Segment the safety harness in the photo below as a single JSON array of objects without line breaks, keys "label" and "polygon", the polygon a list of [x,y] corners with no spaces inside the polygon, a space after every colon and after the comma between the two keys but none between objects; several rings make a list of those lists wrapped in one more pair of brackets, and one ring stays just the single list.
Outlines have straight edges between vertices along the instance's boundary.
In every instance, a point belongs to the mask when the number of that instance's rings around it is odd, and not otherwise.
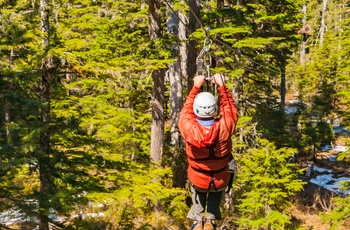
[{"label": "safety harness", "polygon": [[[199,158],[194,158],[190,157],[191,160],[197,162],[201,162],[215,160],[219,161],[221,160],[225,160],[228,158],[230,158],[229,170],[228,171],[230,174],[230,178],[228,186],[226,190],[226,192],[230,192],[229,191],[232,187],[233,180],[234,174],[234,168],[231,168],[231,165],[234,166],[234,160],[232,154],[230,153],[219,157],[215,155],[215,151],[216,147],[219,137],[219,132],[214,142],[211,145],[206,147],[208,150],[208,155],[207,157],[198,159]],[[198,172],[208,175],[210,175],[210,181],[208,185],[208,192],[212,187],[216,191],[218,190],[215,184],[214,178],[214,174],[217,173],[221,172],[227,168],[227,165],[222,168],[215,170],[205,170],[196,168],[192,166],[190,166],[192,169]]]},{"label": "safety harness", "polygon": [[[207,26],[205,29],[206,35],[204,42],[203,47],[196,59],[197,71],[197,75],[204,75],[205,71],[206,78],[205,76],[206,84],[206,91],[210,92],[210,88],[209,84],[211,79],[210,67],[212,63],[212,58],[209,52],[212,42],[210,38],[210,30]],[[207,146],[208,152],[208,157],[199,159],[190,157],[190,160],[197,162],[201,162],[215,160],[225,160],[229,157],[230,159],[229,164],[229,168],[228,172],[230,173],[230,179],[226,191],[227,193],[231,190],[233,182],[234,176],[234,170],[235,162],[231,152],[225,156],[217,157],[215,154],[215,150],[219,137],[219,132],[214,142],[209,146]],[[192,169],[196,171],[210,176],[210,181],[208,187],[208,192],[212,186],[216,191],[217,189],[214,179],[214,174],[221,172],[227,168],[227,166],[220,169],[214,170],[204,170],[192,167],[191,165]],[[203,66],[205,66],[205,70],[203,71]],[[216,89],[215,87],[214,93],[215,95]]]}]

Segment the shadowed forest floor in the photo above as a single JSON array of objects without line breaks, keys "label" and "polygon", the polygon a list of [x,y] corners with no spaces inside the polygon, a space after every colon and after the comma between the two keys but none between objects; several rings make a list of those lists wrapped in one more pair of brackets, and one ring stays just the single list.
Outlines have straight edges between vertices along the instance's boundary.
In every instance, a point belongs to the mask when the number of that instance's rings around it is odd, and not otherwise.
[{"label": "shadowed forest floor", "polygon": [[[326,212],[331,210],[331,204],[330,199],[335,196],[335,194],[315,184],[309,182],[309,183],[304,186],[304,191],[297,195],[295,204],[291,207],[291,213],[293,217],[293,221],[300,224],[300,228],[301,227],[307,230],[315,229],[320,230],[329,230],[330,227],[328,223],[323,223],[319,215],[320,212]],[[348,163],[344,162],[330,161],[326,159],[330,156],[338,154],[331,151],[332,152],[322,152],[317,155],[317,158],[314,164],[320,167],[328,169],[332,169],[336,174],[337,172],[349,177],[349,173],[346,173],[349,167]],[[307,181],[313,177],[317,176],[317,173],[313,171]],[[339,228],[336,230],[345,230],[350,229],[350,227],[345,228]],[[304,165],[305,168],[305,162]]]},{"label": "shadowed forest floor", "polygon": [[[309,183],[304,185],[304,190],[294,196],[293,202],[295,204],[291,207],[290,212],[294,226],[299,226],[300,229],[309,230],[329,230],[331,226],[327,223],[324,223],[319,214],[322,212],[326,212],[330,211],[332,206],[330,199],[336,196],[336,194],[309,181],[322,173],[313,170],[308,178],[304,177],[304,181]],[[328,157],[337,155],[337,153],[333,151],[323,152],[317,154],[317,158],[313,163],[313,165],[321,168],[332,170],[335,175],[341,175],[346,177],[350,177],[349,168],[349,164],[345,162],[330,161]],[[232,230],[236,228],[230,226],[230,217],[228,220],[220,223],[219,230]],[[302,159],[298,160],[300,168],[307,168],[308,160]],[[350,222],[347,228],[337,228],[337,230],[350,230]]]},{"label": "shadowed forest floor", "polygon": [[298,203],[294,204],[291,208],[291,214],[293,217],[293,222],[297,223],[306,230],[316,229],[319,230],[329,230],[329,224],[323,223],[321,219],[318,214],[322,210],[317,204],[317,193],[321,190],[325,190],[320,187],[316,185],[310,183],[305,186],[305,190],[302,192],[298,198]]}]

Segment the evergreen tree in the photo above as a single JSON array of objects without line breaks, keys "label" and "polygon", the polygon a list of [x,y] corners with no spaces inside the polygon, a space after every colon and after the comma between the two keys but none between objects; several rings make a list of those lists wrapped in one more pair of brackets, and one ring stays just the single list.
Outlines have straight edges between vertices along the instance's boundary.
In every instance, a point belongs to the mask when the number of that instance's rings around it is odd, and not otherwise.
[{"label": "evergreen tree", "polygon": [[37,154],[40,150],[39,134],[43,127],[40,121],[40,111],[42,107],[39,97],[40,93],[39,88],[41,80],[40,75],[40,61],[44,54],[42,47],[36,45],[40,41],[38,22],[39,17],[35,17],[35,9],[23,2],[11,1],[11,2],[1,2],[1,8],[3,8],[1,20],[1,85],[1,102],[5,105],[1,110],[1,122],[5,124],[1,131],[1,144],[0,148],[1,160],[1,165],[0,169],[2,177],[0,188],[2,187],[0,199],[3,204],[2,208],[17,206],[23,207],[24,210],[31,215],[36,208],[33,202],[29,202],[30,199],[37,198],[34,194],[38,192],[39,186],[39,177],[32,177],[38,167]]},{"label": "evergreen tree", "polygon": [[[152,115],[151,138],[151,149],[150,156],[152,162],[160,166],[162,165],[162,159],[164,147],[164,86],[165,88],[164,81],[165,73],[164,68],[160,69],[154,69],[151,74],[152,74]],[[156,0],[149,0],[149,31],[152,48],[156,49],[156,41],[161,39],[162,25],[160,10],[160,1]],[[155,52],[154,57],[156,58],[160,58]]]},{"label": "evergreen tree", "polygon": [[[154,31],[157,36],[150,43],[148,27],[148,5],[143,1],[74,1],[48,2],[49,6],[40,8],[40,2],[12,1],[1,1],[0,34],[0,101],[3,105],[0,109],[0,157],[0,211],[16,207],[29,216],[43,219],[41,229],[47,229],[49,224],[68,229],[73,228],[92,229],[171,228],[173,224],[183,229],[188,208],[185,204],[186,191],[173,188],[172,177],[184,177],[170,170],[170,163],[180,159],[181,149],[175,154],[166,147],[161,155],[164,168],[153,167],[151,153],[152,97],[159,96],[158,119],[167,123],[167,97],[169,87],[162,80],[158,84],[160,91],[153,90],[151,85],[165,75],[151,75],[173,63],[176,57],[170,48],[178,41],[165,32],[166,3],[156,1],[158,28]],[[194,60],[206,36],[203,26],[209,27],[213,44],[210,51],[213,58],[212,72],[225,72],[228,77],[227,85],[235,90],[234,94],[241,114],[235,139],[235,154],[240,170],[236,180],[237,224],[241,228],[270,228],[281,229],[290,227],[290,218],[286,215],[292,195],[301,189],[302,184],[297,178],[296,165],[285,163],[295,152],[287,146],[297,146],[302,150],[315,154],[320,143],[334,139],[329,122],[341,116],[343,124],[348,125],[349,87],[349,35],[348,4],[346,0],[328,1],[326,10],[323,14],[327,28],[324,32],[322,47],[318,45],[321,17],[315,17],[322,9],[322,1],[308,1],[307,20],[313,32],[308,35],[304,66],[285,68],[292,55],[296,53],[302,38],[296,31],[301,28],[301,1],[284,2],[270,1],[219,1],[191,1],[186,5],[174,2],[174,9],[180,9],[189,19],[188,88],[190,88],[195,66]],[[292,118],[284,115],[284,89],[295,83],[299,83],[300,100],[306,101]],[[336,207],[330,215],[333,227],[340,225],[347,209],[347,198],[334,200]],[[51,213],[67,219],[64,223],[48,218]],[[157,137],[166,140],[167,132],[160,131]],[[45,180],[48,189],[40,191],[40,185]],[[97,217],[88,217],[90,213],[101,214]],[[289,131],[294,128],[296,137]],[[260,141],[259,136],[269,140]],[[300,124],[300,128],[292,127]]]},{"label": "evergreen tree", "polygon": [[243,193],[239,195],[236,206],[239,211],[239,217],[236,222],[240,229],[288,229],[291,225],[291,220],[288,214],[288,209],[291,205],[290,198],[297,192],[302,191],[304,182],[297,178],[299,173],[296,168],[296,164],[288,163],[288,159],[293,156],[295,150],[286,148],[276,149],[273,143],[270,143],[266,140],[259,140],[260,148],[250,149],[239,157],[238,161],[239,169],[237,176],[237,188],[241,187]]},{"label": "evergreen tree", "polygon": [[[347,124],[347,119],[344,119],[348,105],[348,99],[347,94],[343,90],[349,82],[345,79],[348,74],[347,70],[344,71],[343,66],[347,59],[348,54],[344,56],[343,50],[347,50],[348,45],[343,42],[346,37],[348,25],[348,16],[346,12],[346,6],[343,1],[333,1],[327,2],[327,13],[321,18],[317,17],[319,13],[325,6],[316,1],[310,1],[308,4],[308,27],[310,30],[307,46],[306,63],[299,68],[294,66],[297,70],[294,75],[298,79],[299,99],[303,101],[304,105],[302,108],[299,120],[302,125],[305,134],[301,142],[304,147],[302,147],[304,151],[309,152],[309,156],[315,155],[315,150],[319,148],[321,143],[334,141],[334,135],[331,131],[331,127],[335,121],[340,120]],[[319,45],[319,32],[325,24],[328,29],[324,33],[322,38],[323,42]],[[310,124],[313,122],[318,122],[317,127],[321,128],[319,125],[323,126],[321,134],[313,127],[317,126]],[[309,148],[310,144],[315,146],[311,149]],[[311,139],[315,140],[310,142]]]},{"label": "evergreen tree", "polygon": [[[128,173],[132,169],[136,172],[132,162],[148,165],[150,115],[149,114],[149,86],[146,74],[152,67],[148,58],[152,47],[148,47],[148,34],[144,27],[147,23],[146,11],[141,9],[140,3],[113,2],[97,4],[89,1],[50,5],[49,19],[51,23],[50,34],[51,43],[44,56],[39,42],[37,45],[34,40],[40,39],[38,30],[35,30],[39,16],[36,12],[37,8],[30,12],[32,17],[22,17],[22,11],[30,9],[30,5],[16,5],[2,20],[8,20],[18,12],[23,21],[18,21],[18,25],[31,25],[21,27],[24,36],[18,38],[14,46],[21,51],[18,57],[13,56],[13,63],[2,76],[7,85],[19,85],[15,92],[3,93],[2,98],[7,101],[9,96],[21,93],[22,101],[17,107],[27,109],[24,114],[14,113],[10,121],[14,124],[30,119],[20,127],[16,126],[10,130],[11,137],[16,137],[16,130],[20,131],[16,139],[23,155],[11,154],[16,157],[16,162],[8,161],[9,149],[3,144],[1,150],[5,152],[4,161],[4,175],[13,170],[19,173],[12,173],[1,182],[7,192],[15,189],[11,195],[2,196],[4,203],[9,204],[7,196],[17,197],[13,194],[23,194],[13,204],[21,206],[28,216],[37,216],[35,203],[26,206],[20,205],[20,202],[26,203],[30,196],[34,201],[44,197],[38,193],[38,180],[36,168],[39,158],[35,150],[39,145],[41,126],[50,132],[50,164],[42,165],[50,170],[45,176],[51,181],[50,191],[44,198],[51,202],[41,210],[52,208],[58,216],[72,217],[65,227],[74,226],[107,226],[108,219],[82,220],[78,217],[91,208],[97,210],[96,206],[85,206],[99,192],[114,191],[124,179],[123,173]],[[42,123],[40,117],[40,102],[36,96],[40,89],[40,61],[43,56],[55,68],[50,74],[50,82],[51,96],[50,100],[51,120],[49,125]],[[31,181],[35,182],[30,189],[21,178],[23,174],[31,177]],[[11,46],[2,46],[4,55],[12,52],[16,55],[17,50],[11,51]],[[23,170],[14,170],[27,161],[33,168],[23,165]],[[17,109],[16,101],[12,99],[10,109]],[[4,30],[9,30],[13,25],[8,23]],[[63,227],[62,223],[50,220],[59,226]],[[12,74],[23,78],[9,78]],[[50,213],[46,211],[43,218],[47,218]],[[17,193],[24,188],[26,193]],[[8,131],[3,129],[4,137]],[[13,40],[8,39],[8,43],[12,44]],[[4,109],[2,118],[7,113]],[[72,213],[78,214],[76,219]],[[106,201],[102,199],[95,203]],[[5,137],[3,143],[8,142]],[[4,62],[4,67],[9,62]],[[38,36],[33,36],[36,32]]]},{"label": "evergreen tree", "polygon": [[[213,39],[212,52],[216,67],[214,71],[225,71],[230,78],[229,85],[233,83],[241,85],[237,100],[240,104],[239,108],[243,115],[252,116],[257,123],[258,131],[264,134],[266,138],[273,140],[281,146],[288,145],[289,138],[283,111],[285,100],[285,94],[286,64],[299,44],[300,35],[296,32],[300,27],[301,10],[302,1],[285,2],[277,5],[274,1],[244,1],[246,2],[228,3],[215,5],[214,2],[207,2],[203,8],[203,25],[211,25],[210,33]],[[196,33],[196,37],[200,38],[200,34]],[[279,114],[275,110],[280,110]]]},{"label": "evergreen tree", "polygon": [[[349,75],[348,63],[349,49],[348,41],[349,37],[349,1],[308,1],[308,11],[307,25],[309,32],[307,43],[307,52],[304,65],[299,69],[292,66],[298,70],[295,75],[299,82],[300,95],[300,99],[304,101],[306,106],[303,108],[300,119],[302,126],[303,137],[301,141],[303,149],[311,153],[314,160],[318,148],[322,142],[329,143],[335,140],[336,137],[331,129],[333,125],[337,125],[339,121],[348,127],[348,118],[347,118],[349,103],[347,91]],[[337,197],[332,199],[334,209],[328,213],[321,213],[322,219],[330,223],[332,229],[337,229],[347,225],[346,221],[349,207],[348,197]],[[342,160],[348,156],[348,153],[342,153],[338,159]]]}]

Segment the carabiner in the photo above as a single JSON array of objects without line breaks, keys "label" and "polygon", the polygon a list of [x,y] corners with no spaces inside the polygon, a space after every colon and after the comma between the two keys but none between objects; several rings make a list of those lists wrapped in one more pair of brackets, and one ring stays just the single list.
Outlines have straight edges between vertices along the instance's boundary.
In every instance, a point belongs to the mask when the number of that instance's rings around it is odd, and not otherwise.
[{"label": "carabiner", "polygon": [[[206,39],[205,37],[203,47],[198,56],[196,59],[197,69],[197,75],[203,75],[203,65],[205,65],[206,78],[204,79],[208,82],[207,83],[212,79],[210,75],[210,67],[212,63],[212,59],[210,53],[209,55],[209,51],[210,49],[212,44],[212,40],[210,39],[209,32],[210,30],[207,26],[205,29],[206,35]],[[208,88],[210,87],[208,86],[207,86]]]},{"label": "carabiner", "polygon": [[[208,52],[210,49],[212,42],[213,41],[209,38],[205,38],[203,48],[204,51],[205,49],[205,52]],[[206,44],[209,39],[209,43],[208,48]]]}]

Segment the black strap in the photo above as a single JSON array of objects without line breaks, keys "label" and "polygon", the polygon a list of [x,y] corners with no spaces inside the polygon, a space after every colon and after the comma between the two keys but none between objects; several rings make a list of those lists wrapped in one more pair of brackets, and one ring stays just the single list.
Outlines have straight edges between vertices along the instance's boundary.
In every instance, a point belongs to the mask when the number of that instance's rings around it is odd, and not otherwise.
[{"label": "black strap", "polygon": [[225,159],[229,154],[224,156],[218,157],[215,154],[215,150],[220,134],[220,132],[219,131],[214,141],[211,145],[206,147],[208,150],[208,157],[198,159],[198,158],[189,157],[189,159],[193,160],[194,161],[201,161],[214,160],[218,160]]},{"label": "black strap", "polygon": [[229,164],[229,169],[230,177],[229,182],[227,186],[227,188],[225,192],[228,193],[229,193],[233,186],[231,185],[233,185],[233,181],[235,174],[234,168],[235,166],[235,161],[232,155],[233,154],[230,154],[232,158],[231,159],[231,160]]},{"label": "black strap", "polygon": [[[200,161],[215,160],[220,160],[224,159],[228,157],[230,157],[231,153],[230,153],[228,154],[227,154],[223,156],[219,157],[214,155],[214,159],[211,159],[210,156],[203,158],[198,158],[200,159],[196,158],[190,157],[188,158],[190,159],[197,162]],[[214,152],[215,154],[215,151]]]},{"label": "black strap", "polygon": [[197,169],[191,166],[192,169],[198,172],[200,172],[204,174],[210,174],[210,181],[208,185],[208,192],[212,186],[216,192],[217,188],[214,181],[214,174],[222,171],[226,169],[226,165],[225,167],[218,170],[203,170]]},{"label": "black strap", "polygon": [[226,169],[226,166],[220,169],[216,170],[203,170],[195,168],[191,166],[190,166],[191,168],[198,172],[200,172],[204,174],[208,174],[212,175],[212,174],[220,172]]},{"label": "black strap", "polygon": [[217,159],[215,155],[215,149],[219,138],[220,132],[218,132],[218,133],[215,140],[211,145],[206,147],[208,149],[209,153],[208,160],[212,160]]},{"label": "black strap", "polygon": [[233,185],[234,173],[230,173],[230,178],[229,182],[227,186],[227,188],[225,192],[228,193],[229,193],[233,186],[231,185]]},{"label": "black strap", "polygon": [[217,188],[214,181],[214,172],[213,174],[212,172],[211,177],[208,187],[208,192],[210,190],[211,186],[211,184],[216,192],[217,190]]}]

